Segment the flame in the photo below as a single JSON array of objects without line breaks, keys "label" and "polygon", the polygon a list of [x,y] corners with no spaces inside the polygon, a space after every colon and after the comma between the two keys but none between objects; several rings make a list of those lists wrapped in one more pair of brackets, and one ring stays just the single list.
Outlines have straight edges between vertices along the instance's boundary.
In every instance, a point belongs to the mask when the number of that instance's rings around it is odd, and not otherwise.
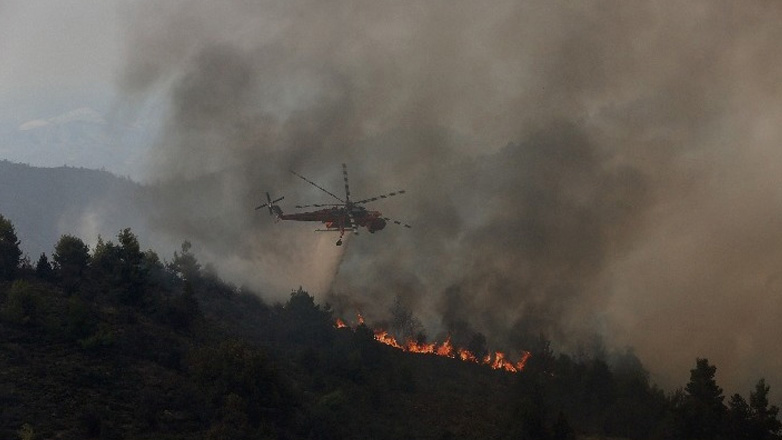
[{"label": "flame", "polygon": [[[425,343],[410,339],[401,344],[388,331],[381,329],[374,329],[374,339],[381,343],[403,351],[412,353],[429,354],[457,359],[464,361],[488,366],[493,369],[507,371],[513,373],[523,371],[527,361],[531,357],[531,353],[523,350],[520,360],[514,364],[507,359],[504,352],[496,351],[479,359],[475,354],[464,348],[455,348],[452,344],[450,336],[442,343]],[[344,321],[338,318],[335,325],[336,328],[349,328]],[[358,325],[364,324],[364,317],[357,313]]]},{"label": "flame", "polygon": [[405,345],[405,350],[414,353],[434,354],[435,352],[436,343],[431,343],[427,344],[412,340],[408,340]]},{"label": "flame", "polygon": [[378,341],[382,343],[399,349],[403,349],[404,348],[400,345],[398,343],[392,335],[388,334],[388,332],[384,330],[374,330],[374,338]]},{"label": "flame", "polygon": [[505,354],[502,352],[495,352],[494,360],[490,366],[494,369],[503,369],[510,372],[514,372],[514,373],[518,371],[516,367],[511,363],[505,359]]},{"label": "flame", "polygon": [[531,353],[528,351],[523,351],[522,356],[522,358],[517,362],[516,367],[516,368],[520,371],[524,370],[526,363],[531,356]]},{"label": "flame", "polygon": [[435,355],[442,356],[454,358],[455,357],[453,347],[451,344],[450,335],[443,344],[435,350]]},{"label": "flame", "polygon": [[478,363],[478,360],[475,355],[468,350],[461,348],[458,349],[459,358],[463,361]]}]

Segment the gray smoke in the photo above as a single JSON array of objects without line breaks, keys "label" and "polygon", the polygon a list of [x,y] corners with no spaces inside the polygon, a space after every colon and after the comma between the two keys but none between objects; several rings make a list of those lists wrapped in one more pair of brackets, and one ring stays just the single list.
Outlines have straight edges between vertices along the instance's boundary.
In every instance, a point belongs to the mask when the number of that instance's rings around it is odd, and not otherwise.
[{"label": "gray smoke", "polygon": [[[782,239],[779,178],[782,102],[778,81],[782,68],[778,51],[782,6],[772,2],[629,2],[505,1],[491,4],[464,1],[394,2],[235,2],[152,2],[129,11],[127,65],[120,80],[128,100],[164,93],[168,107],[156,154],[150,161],[149,181],[157,183],[152,222],[165,237],[188,240],[228,278],[242,280],[278,300],[300,284],[349,315],[358,307],[367,315],[385,320],[396,297],[410,307],[432,335],[464,327],[486,334],[491,346],[517,348],[530,336],[545,333],[564,349],[575,349],[598,335],[614,348],[631,344],[663,385],[683,384],[697,355],[717,363],[722,384],[743,393],[762,374],[782,387],[782,377],[773,377],[782,358],[777,345]],[[415,227],[350,237],[345,249],[333,247],[336,236],[312,233],[316,225],[287,222],[277,225],[253,208],[265,199],[264,191],[286,196],[281,207],[329,201],[329,197],[287,173],[292,168],[339,194],[342,162],[348,163],[354,199],[406,188],[407,194],[371,206]]]}]

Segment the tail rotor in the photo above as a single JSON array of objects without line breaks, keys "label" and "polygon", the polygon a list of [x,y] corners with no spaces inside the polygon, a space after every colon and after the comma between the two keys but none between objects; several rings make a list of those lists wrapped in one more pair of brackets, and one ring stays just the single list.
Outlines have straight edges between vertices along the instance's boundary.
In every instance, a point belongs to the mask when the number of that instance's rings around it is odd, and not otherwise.
[{"label": "tail rotor", "polygon": [[280,201],[284,199],[284,196],[273,200],[268,192],[266,192],[267,202],[261,205],[256,207],[255,210],[258,210],[264,208],[268,208],[269,214],[273,216],[278,213],[279,208],[275,204]]}]

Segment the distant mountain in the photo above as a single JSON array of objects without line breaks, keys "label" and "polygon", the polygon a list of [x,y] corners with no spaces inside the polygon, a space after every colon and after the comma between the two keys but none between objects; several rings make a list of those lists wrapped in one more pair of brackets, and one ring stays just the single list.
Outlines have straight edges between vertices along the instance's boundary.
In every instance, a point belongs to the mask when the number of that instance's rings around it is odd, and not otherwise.
[{"label": "distant mountain", "polygon": [[90,108],[84,107],[63,114],[48,120],[37,120],[29,121],[20,125],[19,130],[24,131],[34,130],[49,126],[63,126],[70,123],[77,123],[90,124],[105,125],[106,121],[98,112]]},{"label": "distant mountain", "polygon": [[141,169],[141,163],[150,142],[150,131],[136,126],[111,122],[99,112],[91,108],[83,107],[46,119],[36,119],[25,122],[16,127],[8,126],[0,127],[0,158],[33,165],[51,167],[68,165],[97,169],[106,169],[120,175],[138,175]]},{"label": "distant mountain", "polygon": [[111,240],[123,228],[130,227],[136,230],[145,229],[145,223],[138,208],[141,186],[127,178],[121,178],[105,171],[69,167],[41,168],[0,160],[0,213],[14,223],[23,250],[34,262],[41,252],[50,253],[61,234],[71,234],[79,236],[89,243],[97,239],[98,233]]}]

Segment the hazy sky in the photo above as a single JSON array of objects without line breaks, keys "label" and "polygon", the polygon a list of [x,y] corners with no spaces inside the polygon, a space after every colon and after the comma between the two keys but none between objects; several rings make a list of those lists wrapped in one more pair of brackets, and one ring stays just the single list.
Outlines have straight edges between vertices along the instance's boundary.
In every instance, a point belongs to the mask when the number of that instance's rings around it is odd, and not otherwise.
[{"label": "hazy sky", "polygon": [[[614,347],[633,346],[657,379],[667,386],[684,384],[697,356],[708,357],[718,365],[718,378],[735,391],[746,392],[759,377],[767,376],[773,392],[782,389],[782,320],[782,124],[781,3],[763,1],[591,1],[498,1],[493,3],[461,1],[325,2],[318,0],[212,2],[195,0],[158,2],[80,1],[0,1],[0,119],[21,122],[84,106],[131,107],[161,98],[167,109],[147,166],[150,179],[164,181],[154,222],[164,233],[193,240],[226,273],[248,283],[264,279],[285,295],[294,282],[311,282],[322,300],[329,285],[351,302],[385,307],[401,294],[431,328],[444,329],[463,321],[497,341],[513,341],[513,334],[541,329],[555,335],[563,347],[577,335],[594,332]],[[286,172],[290,167],[338,189],[340,162],[349,162],[356,190],[368,196],[406,186],[407,196],[381,208],[415,225],[411,232],[390,230],[352,241],[343,255],[302,225],[262,223],[249,211],[262,188],[283,193],[291,202],[316,197]]]},{"label": "hazy sky", "polygon": [[119,1],[75,0],[52,1],[48,0],[12,0],[0,2],[0,113],[1,118],[23,122],[28,119],[51,117],[65,111],[89,105],[108,104],[122,57],[119,21],[121,10]]}]

